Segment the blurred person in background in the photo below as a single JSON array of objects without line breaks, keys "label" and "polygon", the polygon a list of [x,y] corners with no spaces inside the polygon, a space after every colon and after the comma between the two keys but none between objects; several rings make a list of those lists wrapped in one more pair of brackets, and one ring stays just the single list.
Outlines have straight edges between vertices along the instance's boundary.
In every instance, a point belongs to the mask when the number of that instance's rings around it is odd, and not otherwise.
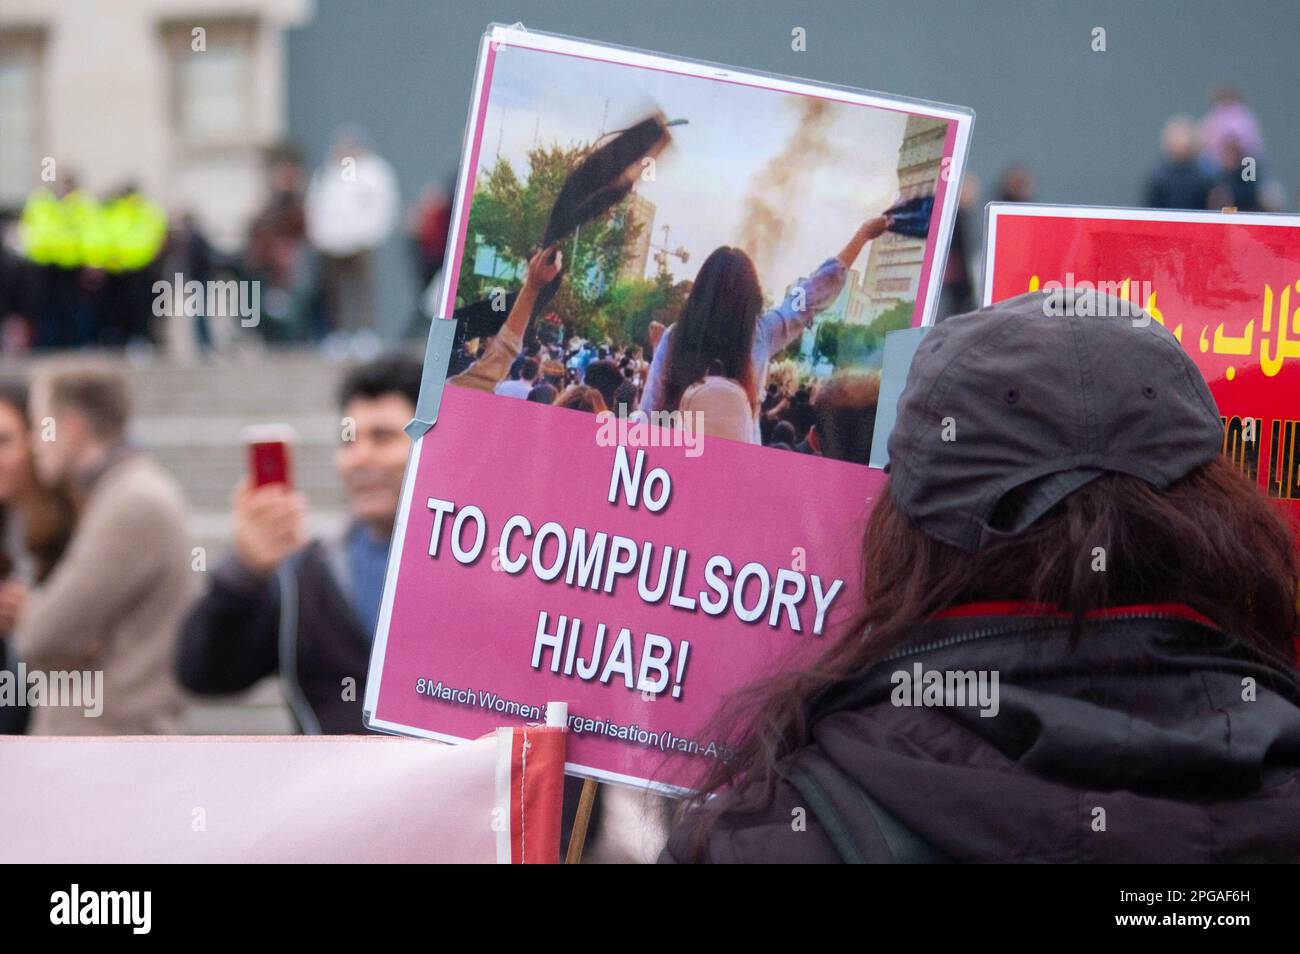
[{"label": "blurred person in background", "polygon": [[632,370],[629,368],[624,370],[622,381],[614,392],[610,406],[621,418],[639,408],[640,392],[635,382]]},{"label": "blurred person in background", "polygon": [[1255,157],[1246,155],[1239,144],[1230,140],[1223,145],[1223,163],[1209,193],[1209,205],[1213,210],[1231,206],[1242,212],[1269,211],[1280,211],[1284,206],[1284,197],[1278,183],[1269,176],[1263,166]]},{"label": "blurred person in background", "polygon": [[583,383],[599,391],[602,399],[607,408],[616,409],[618,405],[615,396],[625,379],[622,373],[612,360],[603,357],[588,364],[583,375]]},{"label": "blurred person in background", "polygon": [[809,430],[814,424],[813,396],[808,386],[799,386],[779,401],[770,413],[774,423],[779,422],[786,422],[790,424],[795,434],[795,444],[805,441]]},{"label": "blurred person in background", "polygon": [[24,207],[19,230],[25,258],[39,269],[41,289],[36,320],[36,346],[48,348],[83,347],[90,344],[119,346],[132,342],[152,342],[150,327],[153,275],[167,232],[167,218],[159,206],[144,196],[135,185],[128,182],[102,203],[78,186],[75,177],[66,173],[49,188],[35,189]]},{"label": "blurred person in background", "polygon": [[[65,548],[72,530],[73,512],[68,498],[40,486],[34,473],[26,385],[19,381],[0,381],[0,666],[15,673],[18,660],[9,645],[9,637],[20,618],[31,586],[45,581]],[[21,734],[25,729],[31,712],[26,706],[0,706],[0,734]]]},{"label": "blurred person in background", "polygon": [[[193,280],[205,284],[213,278],[215,257],[212,247],[202,232],[193,213],[186,212],[169,222],[166,240],[160,261],[161,278],[171,287],[176,275],[182,275],[181,286]],[[184,301],[168,302],[166,310],[168,325],[163,336],[171,354],[183,358],[191,357],[196,347],[201,352],[209,352],[214,345],[213,330],[210,323],[215,317],[206,314],[206,301],[199,306],[197,314],[189,314]]]},{"label": "blurred person in background", "polygon": [[1194,210],[1207,209],[1211,183],[1198,160],[1196,130],[1192,120],[1177,115],[1166,123],[1161,134],[1162,161],[1150,177],[1146,190],[1145,201],[1149,208]]},{"label": "blurred person in background", "polygon": [[788,421],[777,421],[772,429],[769,442],[766,446],[776,449],[788,450],[797,449],[802,446],[802,442],[797,442],[794,426]]},{"label": "blurred person in background", "polygon": [[0,353],[10,355],[24,352],[33,344],[34,336],[37,296],[39,291],[38,268],[24,259],[19,214],[0,211]]},{"label": "blurred person in background", "polygon": [[342,734],[363,732],[361,709],[371,644],[378,621],[390,539],[397,512],[410,443],[404,429],[414,415],[421,379],[421,364],[414,359],[395,354],[352,369],[341,384],[339,404],[344,417],[354,422],[353,438],[340,443],[335,466],[347,496],[351,521],[338,539],[307,540],[307,503],[301,494],[279,483],[254,488],[242,481],[233,498],[234,551],[214,570],[208,590],[190,608],[182,624],[177,669],[181,682],[190,691],[204,695],[227,694],[247,689],[266,676],[280,673],[297,726],[306,734]]},{"label": "blurred person in background", "polygon": [[360,355],[377,342],[373,254],[392,232],[397,221],[399,198],[396,174],[390,164],[365,146],[358,131],[344,131],[336,139],[327,158],[311,177],[304,206],[306,235],[320,255],[327,324],[333,337],[327,336],[327,345],[332,349],[343,345]]},{"label": "blurred person in background", "polygon": [[529,402],[545,404],[549,405],[553,404],[558,394],[557,388],[548,383],[543,382],[535,385],[528,393],[527,398]]},{"label": "blurred person in background", "polygon": [[1232,86],[1224,85],[1212,91],[1209,107],[1199,126],[1199,136],[1204,167],[1213,171],[1221,169],[1229,157],[1229,150],[1245,155],[1259,157],[1265,148],[1260,122],[1239,91]]},{"label": "blurred person in background", "polygon": [[260,329],[263,335],[273,340],[291,340],[301,336],[308,292],[308,250],[306,244],[306,216],[303,196],[306,174],[297,151],[286,145],[272,151],[268,158],[268,195],[250,225],[244,257],[245,268],[251,277],[263,283],[262,304],[264,324]]},{"label": "blurred person in background", "polygon": [[75,507],[76,525],[66,550],[46,580],[32,592],[19,614],[13,641],[16,654],[31,669],[50,671],[103,671],[103,713],[97,718],[86,718],[80,709],[43,707],[32,713],[31,734],[56,735],[173,734],[179,730],[182,701],[172,671],[177,627],[188,603],[192,575],[191,554],[184,526],[184,501],[174,481],[151,460],[125,443],[131,403],[125,377],[112,367],[85,361],[64,361],[40,370],[32,384],[30,412],[35,470],[43,485],[67,492]]},{"label": "blurred person in background", "polygon": [[975,307],[974,256],[968,234],[972,219],[976,220],[974,228],[981,229],[979,202],[980,185],[976,178],[967,171],[962,180],[951,242],[946,262],[936,320],[940,321],[952,315],[966,312]]},{"label": "blurred person in background", "polygon": [[433,183],[426,185],[417,201],[408,211],[405,226],[406,235],[411,249],[417,277],[417,292],[422,292],[427,288],[443,265],[450,225],[452,208],[449,193],[455,189],[454,176],[450,182],[450,190]]},{"label": "blurred person in background", "polygon": [[135,183],[125,183],[99,208],[96,225],[101,238],[89,246],[86,264],[102,274],[101,307],[99,311],[98,343],[111,346],[153,342],[152,330],[149,325],[155,270],[167,236],[167,218],[161,207],[144,196]]},{"label": "blurred person in background", "polygon": [[33,191],[26,201],[19,222],[19,242],[24,258],[35,270],[34,346],[44,348],[60,348],[82,346],[95,340],[97,320],[96,310],[98,295],[84,266],[99,256],[98,204],[90,194],[80,188],[76,176],[66,171],[48,187],[42,186]]},{"label": "blurred person in background", "polygon": [[1210,107],[1200,124],[1199,134],[1202,150],[1201,158],[1203,169],[1212,180],[1212,190],[1207,202],[1211,209],[1234,207],[1241,211],[1283,211],[1286,205],[1285,191],[1281,183],[1265,171],[1263,157],[1265,144],[1260,122],[1237,89],[1224,85],[1212,92]]},{"label": "blurred person in background", "polygon": [[1022,163],[1013,163],[1005,168],[1000,176],[995,194],[996,201],[1005,202],[1030,203],[1037,201],[1036,181],[1031,170]]}]

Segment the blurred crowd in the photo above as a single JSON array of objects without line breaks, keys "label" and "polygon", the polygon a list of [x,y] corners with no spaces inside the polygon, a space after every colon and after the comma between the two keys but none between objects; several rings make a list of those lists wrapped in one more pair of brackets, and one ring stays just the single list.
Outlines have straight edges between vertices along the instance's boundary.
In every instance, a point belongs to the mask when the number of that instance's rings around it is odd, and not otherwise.
[{"label": "blurred crowd", "polygon": [[[1200,119],[1179,115],[1168,118],[1159,135],[1160,157],[1141,184],[1137,200],[1141,206],[1155,209],[1219,211],[1229,207],[1241,212],[1283,212],[1288,208],[1286,188],[1266,159],[1265,141],[1260,120],[1236,88],[1223,85],[1213,92],[1206,112]],[[979,256],[979,231],[982,227],[980,184],[968,174],[963,181],[956,226],[946,267],[939,313],[940,318],[974,309],[979,299],[976,269]],[[1013,163],[1003,170],[989,198],[995,202],[1042,202],[1032,169],[1025,163]],[[1052,197],[1058,201],[1070,197]]]},{"label": "blurred crowd", "polygon": [[[208,301],[162,300],[155,284],[181,274],[186,282],[258,282],[259,312],[251,333],[271,342],[317,342],[330,353],[369,357],[381,350],[380,323],[376,314],[376,251],[400,228],[408,254],[413,299],[426,291],[442,266],[450,221],[450,189],[429,183],[402,216],[396,173],[356,129],[344,128],[312,171],[296,148],[284,145],[266,155],[264,197],[239,248],[228,252],[215,249],[193,213],[168,211],[130,182],[102,196],[93,195],[69,172],[35,190],[21,209],[0,213],[0,350],[9,355],[29,348],[54,349],[137,344],[187,353],[222,347],[242,324],[212,311]],[[1237,90],[1224,86],[1214,92],[1202,118],[1175,116],[1166,121],[1159,138],[1160,158],[1139,187],[1140,202],[1150,208],[1277,211],[1287,208],[1285,187],[1267,160],[1261,122]],[[981,186],[973,176],[966,176],[944,282],[940,316],[968,311],[977,300]],[[1025,162],[1006,166],[987,198],[1017,202],[1040,201],[1034,173]],[[562,348],[533,349],[539,362],[560,361],[565,373],[539,371],[538,378],[561,392],[572,383],[573,342]],[[424,318],[416,310],[402,318],[399,337],[422,332]],[[582,342],[581,372],[600,344]],[[797,386],[779,396],[792,399]]]},{"label": "blurred crowd", "polygon": [[534,402],[596,413],[611,411],[622,417],[639,412],[660,422],[658,415],[681,415],[674,422],[706,435],[868,464],[879,388],[879,374],[852,368],[835,369],[829,378],[812,375],[790,352],[845,287],[849,270],[868,243],[891,227],[888,215],[863,221],[840,251],[791,284],[779,305],[760,312],[765,296],[752,260],[744,250],[724,245],[714,250],[700,266],[683,307],[670,325],[651,321],[644,342],[619,348],[574,338],[562,343],[562,323],[552,314],[542,315],[546,291],[561,275],[564,260],[557,244],[536,252],[529,262],[523,283],[503,320],[489,299],[458,309],[460,341],[449,363],[450,384]]},{"label": "blurred crowd", "polygon": [[[803,371],[797,361],[786,358],[769,363],[768,380],[759,403],[759,443],[767,447],[822,455],[867,464],[879,389],[879,375],[868,371],[818,378]],[[574,337],[567,342],[530,340],[510,365],[506,377],[492,388],[495,394],[594,413],[610,410],[623,418],[643,409],[642,399],[652,367],[641,345],[620,349]],[[686,401],[685,410],[700,410],[715,431],[719,416],[710,412],[725,410],[727,389],[713,381]],[[486,349],[486,341],[480,338],[458,354],[452,367],[453,375],[468,366]],[[653,323],[647,340],[652,355],[661,341],[664,326]],[[748,434],[715,434],[748,441]]]},{"label": "blurred crowd", "polygon": [[[359,131],[341,131],[317,168],[310,174],[298,150],[285,146],[267,153],[263,202],[252,218],[241,246],[227,253],[214,247],[195,215],[185,210],[171,214],[131,183],[100,197],[82,186],[74,173],[62,172],[32,192],[21,209],[0,214],[0,348],[9,355],[32,348],[163,347],[182,354],[218,348],[231,341],[240,325],[273,342],[320,342],[338,354],[372,356],[380,349],[382,333],[376,313],[375,254],[401,226],[409,254],[414,293],[422,291],[441,267],[450,216],[449,196],[440,186],[428,185],[399,224],[400,198],[396,174],[389,163],[366,145]],[[213,283],[257,283],[256,316],[233,315],[220,307],[221,296],[182,294],[190,281],[206,289]],[[416,315],[407,316],[408,331],[419,331]]]}]

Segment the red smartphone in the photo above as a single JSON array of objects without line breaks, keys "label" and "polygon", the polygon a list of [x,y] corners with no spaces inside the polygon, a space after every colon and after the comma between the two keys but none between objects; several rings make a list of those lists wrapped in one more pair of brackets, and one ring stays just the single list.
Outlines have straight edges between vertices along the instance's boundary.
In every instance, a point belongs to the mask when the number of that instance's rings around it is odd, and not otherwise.
[{"label": "red smartphone", "polygon": [[291,450],[295,436],[293,430],[286,425],[268,424],[246,428],[243,437],[248,450],[249,471],[253,486],[260,487],[272,484],[281,484],[292,488],[292,455]]}]

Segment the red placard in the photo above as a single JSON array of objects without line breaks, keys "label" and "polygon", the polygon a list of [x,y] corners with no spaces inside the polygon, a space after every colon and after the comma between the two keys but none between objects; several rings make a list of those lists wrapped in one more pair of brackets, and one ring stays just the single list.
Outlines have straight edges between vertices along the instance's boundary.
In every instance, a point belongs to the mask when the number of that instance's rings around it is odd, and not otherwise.
[{"label": "red placard", "polygon": [[1138,303],[1177,336],[1208,382],[1224,422],[1224,454],[1286,507],[1293,526],[1300,525],[1300,216],[995,204],[989,205],[984,304],[1053,285],[1097,288]]}]

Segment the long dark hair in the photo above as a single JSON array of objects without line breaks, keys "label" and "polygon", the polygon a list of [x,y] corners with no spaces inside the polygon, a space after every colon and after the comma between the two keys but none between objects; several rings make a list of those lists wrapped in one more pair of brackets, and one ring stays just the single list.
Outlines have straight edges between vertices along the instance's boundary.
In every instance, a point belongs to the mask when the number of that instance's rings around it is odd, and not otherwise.
[{"label": "long dark hair", "polygon": [[[1081,639],[1084,614],[1092,610],[1136,603],[1180,602],[1194,608],[1261,655],[1289,667],[1294,665],[1294,640],[1300,632],[1296,599],[1300,566],[1292,533],[1271,500],[1220,457],[1162,491],[1129,474],[1105,474],[1076,491],[1027,531],[971,555],[924,535],[884,492],[868,519],[864,549],[864,615],[813,665],[759,682],[730,699],[706,734],[732,745],[732,758],[712,762],[697,785],[701,796],[688,804],[696,851],[702,850],[714,818],[723,811],[758,812],[769,806],[780,776],[780,760],[811,741],[809,704],[826,688],[859,676],[907,642],[920,624],[942,609],[968,602],[1018,600],[1054,605],[1071,616],[1074,639]],[[1095,573],[1092,566],[1095,546],[1105,547],[1108,571]],[[706,802],[705,795],[726,792]]]},{"label": "long dark hair", "polygon": [[743,250],[723,245],[712,252],[701,267],[679,318],[672,330],[665,379],[664,408],[676,411],[684,391],[705,376],[716,363],[723,375],[739,383],[749,396],[752,406],[757,404],[756,376],[752,356],[755,327],[762,305],[762,290],[753,262]]}]

